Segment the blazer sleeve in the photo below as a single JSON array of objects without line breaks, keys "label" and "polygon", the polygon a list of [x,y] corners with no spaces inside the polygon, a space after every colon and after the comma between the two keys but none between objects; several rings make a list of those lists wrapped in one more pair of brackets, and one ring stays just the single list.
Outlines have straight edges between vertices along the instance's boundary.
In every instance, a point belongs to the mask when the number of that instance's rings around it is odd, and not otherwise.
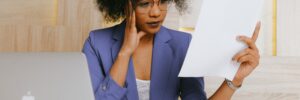
[{"label": "blazer sleeve", "polygon": [[203,77],[199,78],[181,78],[180,83],[180,89],[181,93],[180,96],[182,99],[183,100],[207,100],[207,98],[206,94],[204,90],[204,82]]},{"label": "blazer sleeve", "polygon": [[95,98],[95,100],[121,100],[124,98],[127,91],[126,85],[125,87],[123,87],[119,86],[110,76],[111,75],[107,74],[105,76],[104,70],[101,59],[96,53],[94,45],[93,37],[94,39],[94,33],[92,32],[91,31],[90,35],[85,42],[84,46],[82,51],[85,55],[86,56],[90,74],[90,76],[92,83],[93,90]]}]

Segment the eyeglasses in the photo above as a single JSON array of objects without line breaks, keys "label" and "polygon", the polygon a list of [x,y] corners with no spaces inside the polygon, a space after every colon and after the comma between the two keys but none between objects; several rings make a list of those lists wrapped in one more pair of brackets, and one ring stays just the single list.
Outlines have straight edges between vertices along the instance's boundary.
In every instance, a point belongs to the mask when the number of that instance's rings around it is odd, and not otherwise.
[{"label": "eyeglasses", "polygon": [[157,3],[158,8],[162,11],[167,11],[169,3],[169,1],[167,0],[161,0],[157,1],[151,0],[142,0],[138,1],[138,2],[136,6],[136,11],[139,13],[147,13],[151,10],[155,3],[156,5]]}]

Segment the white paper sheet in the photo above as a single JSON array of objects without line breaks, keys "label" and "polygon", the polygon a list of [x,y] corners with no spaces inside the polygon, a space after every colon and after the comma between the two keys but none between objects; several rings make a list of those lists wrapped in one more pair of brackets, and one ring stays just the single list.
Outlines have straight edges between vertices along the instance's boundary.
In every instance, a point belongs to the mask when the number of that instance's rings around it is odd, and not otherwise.
[{"label": "white paper sheet", "polygon": [[204,0],[203,3],[198,21],[195,32],[191,34],[193,37],[185,59],[184,63],[180,72],[179,77],[193,77],[214,76],[218,76],[226,78],[232,81],[238,69],[240,64],[232,62],[232,57],[237,53],[247,47],[245,44],[237,40],[236,37],[240,35],[245,35],[251,38],[254,30],[261,13],[263,2],[265,0]]}]

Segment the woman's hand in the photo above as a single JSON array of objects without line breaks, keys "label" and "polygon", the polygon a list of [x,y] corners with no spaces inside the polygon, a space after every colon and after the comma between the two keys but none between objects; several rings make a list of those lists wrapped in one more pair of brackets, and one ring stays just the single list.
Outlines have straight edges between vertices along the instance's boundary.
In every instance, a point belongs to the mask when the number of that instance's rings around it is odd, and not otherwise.
[{"label": "woman's hand", "polygon": [[259,21],[257,24],[254,32],[252,38],[251,38],[244,36],[240,36],[239,35],[238,40],[242,41],[248,45],[248,48],[247,48],[240,52],[236,54],[233,58],[234,61],[241,63],[241,64],[233,81],[234,85],[238,86],[241,85],[243,80],[257,67],[259,63],[260,57],[259,51],[255,43],[257,39],[260,29],[261,24]]},{"label": "woman's hand", "polygon": [[110,71],[110,75],[112,78],[119,86],[124,87],[125,81],[126,81],[126,77],[128,70],[128,66],[130,58],[130,57],[134,51],[137,47],[141,38],[147,33],[143,32],[137,32],[135,17],[135,13],[132,7],[130,0],[128,0],[129,2],[128,1],[129,6],[127,6],[125,10],[126,12],[126,25],[124,38],[122,47],[119,53],[117,58],[112,66]]},{"label": "woman's hand", "polygon": [[131,55],[137,47],[139,43],[141,38],[146,35],[146,33],[142,31],[138,32],[137,30],[136,23],[136,19],[135,12],[132,6],[131,0],[127,0],[129,1],[129,6],[126,7],[125,12],[127,17],[126,22],[126,26],[125,30],[124,41],[120,52],[123,53],[129,54]]}]

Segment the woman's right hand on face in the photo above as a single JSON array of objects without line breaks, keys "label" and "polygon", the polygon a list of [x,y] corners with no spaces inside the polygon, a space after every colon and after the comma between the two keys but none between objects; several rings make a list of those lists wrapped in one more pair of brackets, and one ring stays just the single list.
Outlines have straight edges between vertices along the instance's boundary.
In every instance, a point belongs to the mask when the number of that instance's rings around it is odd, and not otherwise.
[{"label": "woman's right hand on face", "polygon": [[122,47],[120,52],[125,53],[131,55],[135,50],[137,48],[141,38],[146,35],[146,33],[142,31],[137,32],[136,22],[135,11],[133,9],[132,5],[131,0],[127,0],[129,1],[129,6],[126,7],[126,25],[124,39]]}]

